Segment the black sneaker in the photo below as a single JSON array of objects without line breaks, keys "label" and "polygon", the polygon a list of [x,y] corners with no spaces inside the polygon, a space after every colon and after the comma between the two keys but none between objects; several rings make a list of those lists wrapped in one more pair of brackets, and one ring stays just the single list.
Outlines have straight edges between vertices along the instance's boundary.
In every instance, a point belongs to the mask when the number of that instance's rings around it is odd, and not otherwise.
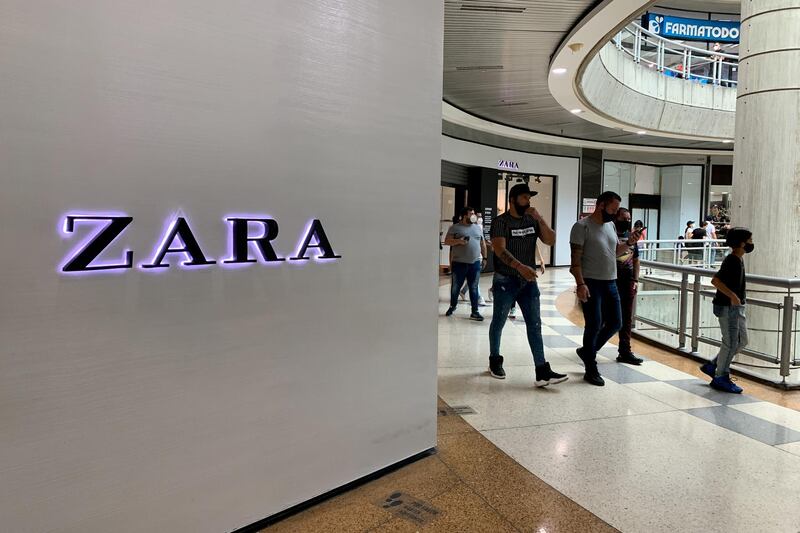
[{"label": "black sneaker", "polygon": [[576,349],[576,353],[585,366],[590,363],[585,357],[583,351],[583,347],[580,347]]},{"label": "black sneaker", "polygon": [[627,364],[639,366],[643,363],[643,359],[637,357],[632,353],[625,354],[620,354],[616,359],[617,362]]},{"label": "black sneaker", "polygon": [[506,374],[503,368],[503,364],[504,358],[501,356],[489,356],[489,369],[491,376],[497,379],[506,379]]},{"label": "black sneaker", "polygon": [[583,380],[589,383],[589,384],[601,387],[605,385],[604,380],[596,368],[592,371],[587,371],[584,376]]},{"label": "black sneaker", "polygon": [[712,378],[712,379],[716,377],[716,365],[712,362],[707,362],[700,367],[700,370],[705,374]]},{"label": "black sneaker", "polygon": [[476,311],[472,312],[470,316],[470,320],[477,321],[484,321],[484,318],[479,312]]},{"label": "black sneaker", "polygon": [[551,370],[549,362],[536,367],[536,378],[535,385],[538,387],[543,387],[564,382],[568,379],[568,375],[559,374]]},{"label": "black sneaker", "polygon": [[445,316],[449,317],[453,315],[453,314],[456,309],[456,307],[448,307],[450,308],[446,311]]}]

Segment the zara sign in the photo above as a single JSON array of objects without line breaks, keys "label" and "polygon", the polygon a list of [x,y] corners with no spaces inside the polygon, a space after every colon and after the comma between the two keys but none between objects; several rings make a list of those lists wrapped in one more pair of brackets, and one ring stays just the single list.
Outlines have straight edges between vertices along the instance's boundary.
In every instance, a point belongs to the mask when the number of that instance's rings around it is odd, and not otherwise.
[{"label": "zara sign", "polygon": [[498,160],[498,169],[517,171],[520,169],[519,165],[517,162],[506,160]]},{"label": "zara sign", "polygon": [[[137,267],[143,269],[166,269],[171,265],[164,261],[176,254],[183,256],[182,267],[204,267],[217,264],[217,260],[207,257],[190,226],[188,219],[183,216],[172,217],[161,237],[154,246],[149,260],[135,265],[134,250],[125,250],[122,258],[112,259],[103,256],[104,251],[133,224],[133,217],[123,214],[82,214],[68,213],[63,218],[59,226],[63,236],[72,237],[79,225],[92,226],[86,238],[70,251],[59,266],[59,271],[66,274],[78,274],[125,270]],[[228,239],[230,256],[222,261],[222,265],[234,266],[260,262],[270,264],[276,264],[287,261],[287,257],[281,257],[272,245],[279,232],[278,221],[265,216],[225,216],[224,220],[229,224]],[[300,237],[296,251],[289,261],[307,261],[313,258],[318,261],[329,261],[341,258],[334,251],[320,219],[312,219]],[[255,237],[250,233],[254,227],[261,234]],[[255,253],[260,258],[251,257],[251,247]]]}]

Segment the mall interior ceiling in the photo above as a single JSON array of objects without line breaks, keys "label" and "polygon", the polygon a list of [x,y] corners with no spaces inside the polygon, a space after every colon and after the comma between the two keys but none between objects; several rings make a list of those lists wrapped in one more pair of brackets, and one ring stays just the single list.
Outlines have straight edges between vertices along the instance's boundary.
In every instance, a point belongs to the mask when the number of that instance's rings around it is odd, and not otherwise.
[{"label": "mall interior ceiling", "polygon": [[[567,35],[584,16],[600,3],[594,0],[553,0],[546,2],[530,0],[445,0],[444,68],[443,97],[446,102],[472,115],[500,124],[534,132],[577,139],[628,144],[697,149],[730,150],[730,146],[715,142],[671,138],[649,135],[645,137],[618,129],[598,125],[571,114],[554,99],[548,88],[548,75],[551,58]],[[729,12],[736,11],[737,2],[720,1],[704,2],[670,0],[653,4],[676,9],[692,4],[694,10]]]}]

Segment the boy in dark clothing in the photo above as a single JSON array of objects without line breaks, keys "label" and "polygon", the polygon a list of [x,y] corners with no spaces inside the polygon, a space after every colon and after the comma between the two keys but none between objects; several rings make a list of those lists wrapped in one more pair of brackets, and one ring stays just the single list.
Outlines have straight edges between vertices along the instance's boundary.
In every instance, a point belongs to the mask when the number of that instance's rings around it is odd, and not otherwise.
[{"label": "boy in dark clothing", "polygon": [[752,232],[745,228],[734,228],[727,233],[726,243],[733,251],[724,261],[721,268],[711,281],[717,291],[714,301],[714,314],[718,317],[722,333],[722,344],[718,356],[712,361],[701,366],[701,371],[713,378],[710,384],[713,389],[733,393],[741,393],[742,389],[733,383],[730,378],[730,366],[735,354],[745,348],[748,342],[748,335],[745,309],[746,299],[746,287],[744,255],[754,250]]}]

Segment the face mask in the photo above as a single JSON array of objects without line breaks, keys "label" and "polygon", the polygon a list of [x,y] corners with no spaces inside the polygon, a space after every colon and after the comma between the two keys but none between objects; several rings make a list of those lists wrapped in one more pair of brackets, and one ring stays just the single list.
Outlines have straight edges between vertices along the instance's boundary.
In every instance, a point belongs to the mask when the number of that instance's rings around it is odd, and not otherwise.
[{"label": "face mask", "polygon": [[473,214],[473,215],[470,216],[470,222],[474,224],[477,223],[477,216]]},{"label": "face mask", "polygon": [[483,220],[482,218],[478,218],[477,220],[477,224],[482,226],[483,224]]},{"label": "face mask", "polygon": [[613,221],[615,217],[615,215],[610,214],[605,211],[605,208],[601,211],[603,223],[607,223]]},{"label": "face mask", "polygon": [[618,234],[623,234],[629,231],[630,231],[631,225],[630,221],[624,221],[616,220],[615,223],[616,229]]},{"label": "face mask", "polygon": [[753,252],[755,247],[753,243],[746,243],[744,249],[745,253],[747,253],[748,254]]},{"label": "face mask", "polygon": [[518,215],[522,216],[526,212],[529,207],[529,205],[522,205],[515,202],[515,209]]}]

